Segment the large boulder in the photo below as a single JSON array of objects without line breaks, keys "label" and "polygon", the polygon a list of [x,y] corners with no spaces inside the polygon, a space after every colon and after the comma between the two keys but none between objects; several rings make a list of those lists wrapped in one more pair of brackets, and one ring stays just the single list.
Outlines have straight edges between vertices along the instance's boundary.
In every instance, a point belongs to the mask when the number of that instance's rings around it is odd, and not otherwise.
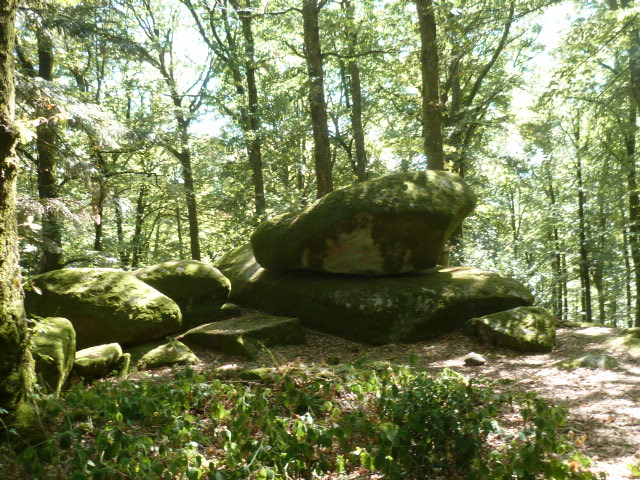
[{"label": "large boulder", "polygon": [[301,212],[287,214],[263,222],[250,239],[257,260],[263,268],[285,270],[307,270],[337,273],[375,275],[395,274],[420,270],[435,266],[445,242],[475,206],[475,195],[458,175],[441,171],[423,171],[397,174],[378,178],[329,193]]},{"label": "large boulder", "polygon": [[29,314],[45,317],[52,316],[61,316],[70,320],[76,332],[77,349],[82,349],[91,346],[114,342],[126,344],[152,340],[181,330],[181,314],[178,305],[162,293],[136,278],[132,273],[112,269],[80,268],[57,270],[34,276],[25,285],[25,306]]},{"label": "large boulder", "polygon": [[182,315],[183,327],[188,328],[213,321],[221,315],[221,307],[229,296],[230,286],[228,279],[212,266],[196,260],[177,260],[165,262],[134,271],[136,277],[156,289],[176,302],[180,308]]},{"label": "large boulder", "polygon": [[262,313],[253,313],[245,316],[216,322],[192,329],[180,337],[186,343],[203,347],[229,354],[246,356],[252,358],[256,356],[261,346],[285,345],[300,344],[305,342],[305,337],[299,319],[293,318],[280,317]]},{"label": "large boulder", "polygon": [[304,325],[358,341],[373,344],[420,341],[459,328],[470,318],[532,303],[533,298],[528,289],[518,282],[491,272],[462,267],[439,269],[426,272],[390,277],[367,277],[295,271],[281,272],[264,269],[254,259],[250,244],[230,252],[217,262],[217,267],[230,279],[232,286],[231,300],[274,314],[299,318]]},{"label": "large boulder", "polygon": [[73,367],[76,349],[76,336],[73,326],[68,319],[57,317],[39,319],[34,328],[31,346],[31,350],[35,363],[35,370],[38,382],[46,393],[59,393],[64,385]]},{"label": "large boulder", "polygon": [[555,344],[555,340],[557,324],[555,317],[543,308],[537,307],[519,307],[504,311],[495,313],[478,318],[474,318],[469,321],[470,331],[478,336],[487,343],[512,349],[523,352],[549,352]]}]

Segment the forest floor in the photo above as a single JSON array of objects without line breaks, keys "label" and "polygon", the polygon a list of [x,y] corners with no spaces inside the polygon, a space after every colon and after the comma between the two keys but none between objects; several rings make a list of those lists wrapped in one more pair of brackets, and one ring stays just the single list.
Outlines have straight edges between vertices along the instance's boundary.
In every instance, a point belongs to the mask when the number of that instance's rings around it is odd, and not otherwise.
[{"label": "forest floor", "polygon": [[[557,345],[552,352],[543,354],[521,354],[505,349],[488,346],[457,332],[431,340],[412,344],[395,344],[380,346],[369,346],[307,329],[307,344],[297,346],[273,347],[254,361],[221,355],[205,349],[195,349],[203,367],[236,366],[242,368],[278,364],[282,365],[300,363],[349,363],[364,356],[371,360],[407,364],[412,360],[413,365],[435,372],[447,368],[471,377],[482,376],[497,380],[509,380],[507,388],[534,393],[568,409],[568,425],[579,440],[581,451],[594,461],[594,470],[606,473],[609,479],[639,478],[631,476],[627,464],[640,462],[640,359],[621,351],[614,351],[604,343],[604,339],[618,333],[616,329],[593,326],[589,327],[560,328],[557,333]],[[556,362],[584,354],[588,352],[601,352],[614,356],[619,362],[619,368],[608,370],[579,368],[571,371],[560,370],[553,366]],[[477,367],[464,366],[463,357],[471,351],[482,354],[487,360],[485,365]]]}]

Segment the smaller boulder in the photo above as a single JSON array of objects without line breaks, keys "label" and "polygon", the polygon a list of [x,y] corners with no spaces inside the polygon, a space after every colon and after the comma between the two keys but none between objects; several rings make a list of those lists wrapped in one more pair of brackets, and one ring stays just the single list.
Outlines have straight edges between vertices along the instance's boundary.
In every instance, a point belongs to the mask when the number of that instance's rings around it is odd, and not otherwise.
[{"label": "smaller boulder", "polygon": [[136,277],[168,297],[178,304],[182,314],[183,328],[186,329],[213,321],[221,315],[220,309],[230,294],[230,282],[219,270],[212,266],[196,260],[178,260],[165,262],[134,271]]},{"label": "smaller boulder", "polygon": [[31,351],[35,361],[35,369],[38,382],[46,393],[59,393],[72,370],[74,363],[76,344],[76,337],[74,328],[70,321],[64,318],[56,317],[40,319],[34,329]]},{"label": "smaller boulder", "polygon": [[469,320],[470,325],[467,329],[489,344],[509,348],[523,352],[549,352],[555,344],[556,320],[551,314],[541,307],[518,307],[512,309]]},{"label": "smaller boulder", "polygon": [[474,352],[471,352],[465,356],[464,359],[464,364],[468,366],[480,366],[485,364],[486,363],[486,359],[481,355]]},{"label": "smaller boulder", "polygon": [[608,370],[617,368],[619,365],[618,361],[613,357],[606,354],[595,352],[591,352],[584,355],[575,357],[558,362],[554,365],[559,369],[564,370],[572,370],[578,368],[603,369]]},{"label": "smaller boulder", "polygon": [[181,342],[172,338],[168,338],[167,340],[159,341],[133,346],[127,352],[131,354],[133,364],[139,369],[153,369],[168,366],[177,365],[181,365],[197,363],[199,359],[188,346]]},{"label": "smaller boulder", "polygon": [[123,355],[122,347],[117,343],[112,343],[88,348],[81,350],[76,353],[74,365],[74,373],[78,376],[87,379],[94,379],[103,377],[115,370],[120,371],[124,365],[119,365],[118,362]]},{"label": "smaller boulder", "polygon": [[261,313],[256,313],[240,317],[216,322],[198,327],[187,332],[179,338],[188,344],[196,345],[229,354],[246,356],[253,359],[259,351],[261,344],[266,346],[300,344],[305,342],[304,334],[299,319],[295,318],[279,317]]}]

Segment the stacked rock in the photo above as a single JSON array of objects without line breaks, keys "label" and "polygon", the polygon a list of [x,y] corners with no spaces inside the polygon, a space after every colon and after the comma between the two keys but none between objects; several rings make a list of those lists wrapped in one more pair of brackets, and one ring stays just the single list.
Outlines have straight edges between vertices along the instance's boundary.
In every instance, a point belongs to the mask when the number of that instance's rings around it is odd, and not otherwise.
[{"label": "stacked rock", "polygon": [[417,341],[461,327],[471,318],[531,304],[533,299],[528,289],[518,282],[494,273],[466,267],[438,268],[437,263],[446,242],[475,206],[476,198],[467,184],[457,175],[441,171],[422,171],[385,176],[332,192],[300,212],[287,214],[268,220],[258,227],[250,243],[223,256],[216,265],[231,282],[231,300],[278,315],[297,317],[307,326],[370,344]]}]

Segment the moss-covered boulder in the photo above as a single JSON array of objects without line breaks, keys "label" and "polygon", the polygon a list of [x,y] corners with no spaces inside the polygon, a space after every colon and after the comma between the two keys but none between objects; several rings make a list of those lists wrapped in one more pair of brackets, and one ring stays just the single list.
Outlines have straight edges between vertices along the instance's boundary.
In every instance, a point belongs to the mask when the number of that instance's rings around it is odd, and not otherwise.
[{"label": "moss-covered boulder", "polygon": [[133,346],[126,350],[131,356],[132,363],[139,369],[151,369],[175,365],[181,365],[198,363],[199,359],[188,346],[181,342],[172,338]]},{"label": "moss-covered boulder", "polygon": [[297,318],[285,318],[262,313],[255,313],[240,317],[216,322],[198,327],[187,332],[180,337],[185,343],[196,345],[229,354],[242,355],[252,358],[258,353],[261,344],[266,346],[300,344],[306,340],[300,322]]},{"label": "moss-covered boulder", "polygon": [[470,318],[532,303],[533,298],[528,289],[518,282],[495,273],[464,267],[437,269],[431,271],[390,277],[367,277],[297,271],[281,272],[264,269],[254,259],[250,244],[231,251],[217,263],[217,267],[230,279],[232,286],[231,300],[237,303],[247,305],[273,314],[299,318],[305,326],[358,341],[373,344],[420,341],[459,328]]},{"label": "moss-covered boulder", "polygon": [[606,341],[607,346],[615,351],[624,352],[634,357],[640,357],[640,338],[637,338],[633,332],[632,334],[617,336],[611,338]]},{"label": "moss-covered boulder", "polygon": [[495,313],[478,318],[474,318],[469,321],[470,330],[486,342],[490,344],[509,348],[523,352],[546,352],[551,350],[555,344],[555,337],[557,325],[555,317],[543,308],[537,307],[520,307]]},{"label": "moss-covered boulder", "polygon": [[34,327],[31,348],[32,354],[35,361],[35,370],[38,382],[46,393],[59,393],[64,385],[73,367],[76,350],[76,336],[73,326],[69,320],[58,317],[39,319]]},{"label": "moss-covered boulder", "polygon": [[117,343],[100,345],[80,350],[76,353],[73,369],[74,374],[85,379],[94,379],[103,377],[115,371],[119,372],[123,369],[121,360],[123,353],[121,346]]},{"label": "moss-covered boulder", "polygon": [[603,353],[595,352],[591,352],[586,354],[557,362],[555,365],[558,369],[567,370],[572,370],[578,368],[601,369],[609,370],[617,368],[619,366],[619,362],[613,357]]},{"label": "moss-covered boulder", "polygon": [[259,226],[251,238],[256,259],[263,268],[283,270],[307,270],[324,272],[371,275],[395,274],[415,271],[435,266],[445,242],[475,206],[475,195],[458,175],[441,171],[423,171],[397,174],[378,178],[329,193],[301,212],[283,215],[264,222]]},{"label": "moss-covered boulder", "polygon": [[77,348],[82,349],[91,346],[114,342],[123,344],[149,341],[179,331],[181,327],[181,314],[178,305],[162,293],[136,278],[132,273],[112,269],[86,268],[57,270],[34,276],[25,285],[25,306],[29,314],[45,317],[60,316],[69,319],[72,323],[76,332]]},{"label": "moss-covered boulder", "polygon": [[165,262],[134,271],[136,277],[159,291],[176,302],[181,310],[183,322],[183,328],[188,328],[213,321],[221,315],[221,307],[229,297],[230,283],[219,270],[208,264],[194,260],[177,260]]}]

